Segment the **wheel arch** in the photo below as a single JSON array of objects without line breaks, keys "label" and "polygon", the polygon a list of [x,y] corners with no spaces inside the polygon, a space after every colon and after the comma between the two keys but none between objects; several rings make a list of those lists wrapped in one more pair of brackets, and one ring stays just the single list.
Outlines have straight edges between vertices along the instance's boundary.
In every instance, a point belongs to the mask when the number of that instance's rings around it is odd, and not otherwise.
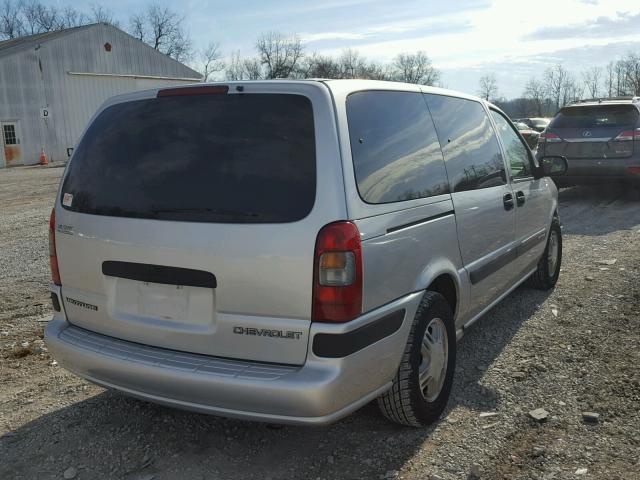
[{"label": "wheel arch", "polygon": [[[551,196],[550,207],[548,211],[549,217],[548,215],[549,225],[555,217],[559,218],[559,209],[558,192],[557,188],[554,188],[555,192],[551,191]],[[549,181],[553,183],[550,179]]]},{"label": "wheel arch", "polygon": [[451,309],[454,319],[455,319],[459,310],[460,296],[460,288],[456,276],[450,272],[442,272],[433,278],[425,289],[427,291],[432,291],[441,294],[447,301]]},{"label": "wheel arch", "polygon": [[447,301],[448,303],[454,318],[455,318],[458,311],[458,304],[459,300],[458,287],[457,283],[453,276],[447,273],[444,273],[434,278],[427,288],[427,291],[436,292],[443,296]]}]

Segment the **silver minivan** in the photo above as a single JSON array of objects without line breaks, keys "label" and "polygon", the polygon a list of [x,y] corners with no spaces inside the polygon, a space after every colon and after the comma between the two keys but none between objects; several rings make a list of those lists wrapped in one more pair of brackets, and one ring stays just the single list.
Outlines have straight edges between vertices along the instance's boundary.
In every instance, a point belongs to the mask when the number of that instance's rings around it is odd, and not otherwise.
[{"label": "silver minivan", "polygon": [[523,139],[501,110],[476,98],[440,89],[398,83],[354,80],[277,81],[188,85],[110,98],[99,110],[84,133],[64,174],[50,221],[50,253],[54,315],[45,332],[46,342],[60,365],[93,382],[153,402],[218,415],[276,423],[324,424],[337,420],[376,398],[385,416],[405,425],[422,426],[436,420],[446,406],[455,366],[456,343],[470,325],[524,281],[544,290],[554,287],[560,270],[562,244],[556,189],[548,175],[563,173],[567,161],[559,156],[535,160]]}]

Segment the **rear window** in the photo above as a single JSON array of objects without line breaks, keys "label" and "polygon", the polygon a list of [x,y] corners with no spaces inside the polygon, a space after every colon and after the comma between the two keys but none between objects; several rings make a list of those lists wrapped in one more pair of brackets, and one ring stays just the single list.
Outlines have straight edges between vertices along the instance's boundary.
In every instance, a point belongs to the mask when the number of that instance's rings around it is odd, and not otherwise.
[{"label": "rear window", "polygon": [[531,121],[532,125],[539,128],[543,128],[547,126],[550,122],[550,120],[544,119],[531,119]]},{"label": "rear window", "polygon": [[62,189],[63,207],[77,212],[112,216],[199,222],[244,223],[279,223],[300,220],[310,212],[314,204],[316,185],[315,139],[312,107],[309,99],[303,96],[286,94],[214,94],[156,98],[114,105],[104,110],[91,125],[76,150]]},{"label": "rear window", "polygon": [[448,182],[442,154],[435,129],[425,101],[420,93],[385,91],[362,91],[348,96],[346,105],[353,162],[359,194],[365,202],[375,204],[397,202],[449,193]]},{"label": "rear window", "polygon": [[634,125],[638,118],[638,111],[633,105],[599,105],[597,106],[588,106],[568,107],[562,108],[550,124],[550,128],[584,128],[607,127],[620,127]]}]

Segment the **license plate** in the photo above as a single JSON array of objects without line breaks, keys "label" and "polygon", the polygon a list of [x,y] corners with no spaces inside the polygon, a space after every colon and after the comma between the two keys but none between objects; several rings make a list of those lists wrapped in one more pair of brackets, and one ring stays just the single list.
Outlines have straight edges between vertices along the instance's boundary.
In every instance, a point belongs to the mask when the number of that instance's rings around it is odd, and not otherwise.
[{"label": "license plate", "polygon": [[149,283],[140,283],[138,289],[138,302],[140,315],[168,320],[185,321],[188,316],[188,302],[189,298],[188,291],[189,287]]}]

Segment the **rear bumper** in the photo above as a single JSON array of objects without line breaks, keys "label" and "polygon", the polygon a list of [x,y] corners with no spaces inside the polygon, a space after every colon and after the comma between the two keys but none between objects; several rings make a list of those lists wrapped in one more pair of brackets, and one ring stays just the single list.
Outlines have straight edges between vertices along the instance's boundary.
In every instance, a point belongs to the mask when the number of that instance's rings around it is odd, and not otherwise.
[{"label": "rear bumper", "polygon": [[[306,363],[301,366],[278,365],[227,359],[202,355],[185,353],[123,341],[88,331],[70,324],[58,313],[45,329],[45,341],[57,361],[68,370],[99,385],[117,389],[136,397],[173,407],[243,419],[292,424],[328,424],[353,412],[388,389],[399,364],[414,315],[422,295],[416,292],[343,325],[312,324]],[[352,335],[359,331],[365,331],[373,342],[344,357],[336,358],[317,357],[314,353],[314,338],[319,335],[326,340],[327,335]],[[399,311],[404,311],[399,328],[379,339],[371,336],[372,327],[395,315],[397,321]]]},{"label": "rear bumper", "polygon": [[566,174],[557,178],[561,181],[565,180],[577,183],[594,183],[607,182],[619,180],[626,181],[640,181],[640,175],[630,170],[640,168],[640,158],[635,157],[620,159],[590,159],[568,158],[568,169]]}]

